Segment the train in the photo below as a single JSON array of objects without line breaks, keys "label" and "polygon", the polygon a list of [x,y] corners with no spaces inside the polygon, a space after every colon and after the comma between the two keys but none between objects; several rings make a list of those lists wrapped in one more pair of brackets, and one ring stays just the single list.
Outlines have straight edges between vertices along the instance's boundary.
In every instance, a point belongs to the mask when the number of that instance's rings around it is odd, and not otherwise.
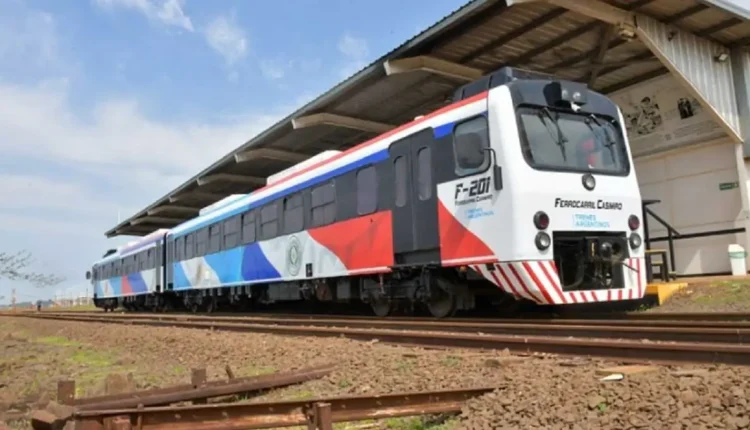
[{"label": "train", "polygon": [[234,195],[201,210],[198,216],[170,229],[161,229],[104,255],[85,275],[92,282],[96,306],[109,311],[121,306],[127,310],[165,311],[178,308],[200,313],[230,308],[251,309],[256,305],[284,302],[358,304],[383,317],[400,310],[425,310],[438,319],[488,303],[500,310],[511,302],[557,306],[642,299],[646,288],[641,199],[622,112],[612,100],[581,83],[559,79],[554,76],[506,67],[456,89],[450,104],[344,151],[326,151],[267,178],[267,185],[248,194]]}]

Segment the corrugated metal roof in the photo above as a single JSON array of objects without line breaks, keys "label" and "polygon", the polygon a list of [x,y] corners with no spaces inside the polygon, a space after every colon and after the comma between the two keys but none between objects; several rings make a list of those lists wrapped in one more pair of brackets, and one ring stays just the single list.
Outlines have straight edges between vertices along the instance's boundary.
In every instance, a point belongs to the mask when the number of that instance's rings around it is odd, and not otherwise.
[{"label": "corrugated metal roof", "polygon": [[[485,73],[507,65],[550,72],[568,79],[590,82],[592,60],[600,50],[600,42],[606,34],[607,25],[588,17],[542,2],[523,3],[510,7],[502,0],[475,0],[469,2],[309,103],[242,145],[144,209],[106,232],[108,237],[124,234],[142,235],[161,227],[171,227],[195,216],[198,209],[231,194],[246,193],[258,188],[260,184],[215,181],[198,187],[198,178],[221,173],[266,177],[292,165],[294,161],[265,158],[257,158],[237,163],[234,155],[256,148],[284,149],[308,157],[326,149],[346,149],[374,136],[374,133],[324,125],[298,129],[292,128],[292,119],[305,115],[326,112],[394,125],[401,124],[447,103],[454,89],[466,81],[423,72],[386,75],[384,67],[386,61],[420,55],[427,55],[480,69]],[[603,0],[612,5],[638,12],[727,46],[750,44],[750,12],[724,0]],[[610,40],[592,86],[606,94],[668,72],[640,41],[626,41],[615,36]]]}]

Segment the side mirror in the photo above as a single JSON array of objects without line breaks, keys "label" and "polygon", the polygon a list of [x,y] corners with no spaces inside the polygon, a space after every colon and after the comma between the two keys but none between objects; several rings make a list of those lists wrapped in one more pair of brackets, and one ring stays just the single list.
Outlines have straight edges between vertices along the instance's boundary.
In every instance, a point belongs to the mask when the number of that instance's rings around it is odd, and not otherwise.
[{"label": "side mirror", "polygon": [[490,153],[493,170],[493,178],[494,186],[495,190],[499,191],[503,189],[502,175],[502,171],[501,167],[497,163],[497,156],[495,150],[491,148],[484,148],[484,150]]},{"label": "side mirror", "polygon": [[503,186],[502,177],[502,171],[501,167],[496,164],[494,164],[493,169],[493,179],[495,190],[499,191],[502,190]]},{"label": "side mirror", "polygon": [[91,279],[91,272],[89,271],[87,271],[85,275],[86,279],[89,280]]}]

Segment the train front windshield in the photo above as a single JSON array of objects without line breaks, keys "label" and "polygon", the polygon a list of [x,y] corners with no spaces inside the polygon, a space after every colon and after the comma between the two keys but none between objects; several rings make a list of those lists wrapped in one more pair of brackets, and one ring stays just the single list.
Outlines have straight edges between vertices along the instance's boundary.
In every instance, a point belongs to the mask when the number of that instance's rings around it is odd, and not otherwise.
[{"label": "train front windshield", "polygon": [[610,120],[599,116],[587,114],[560,112],[547,108],[521,108],[518,112],[518,122],[523,152],[526,159],[533,168],[541,170],[576,172],[583,173],[588,172],[609,175],[627,175],[629,171],[629,164],[625,144],[621,134]]}]

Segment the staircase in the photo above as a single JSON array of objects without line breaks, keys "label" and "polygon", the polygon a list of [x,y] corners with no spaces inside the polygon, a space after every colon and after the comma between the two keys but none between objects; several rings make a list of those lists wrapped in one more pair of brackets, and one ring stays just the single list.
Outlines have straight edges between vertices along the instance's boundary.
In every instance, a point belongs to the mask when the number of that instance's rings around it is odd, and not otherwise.
[{"label": "staircase", "polygon": [[[678,231],[662,218],[652,211],[648,206],[660,202],[660,200],[643,200],[642,205],[643,212],[642,216],[644,231],[644,238],[647,279],[648,283],[652,283],[656,280],[664,283],[672,281],[676,279],[677,275],[674,269],[675,265],[674,248],[674,240],[682,236]],[[652,240],[649,235],[649,216],[655,221],[662,225],[667,231],[667,237],[668,249],[652,249],[651,244]],[[655,273],[659,276],[655,277]]]}]

